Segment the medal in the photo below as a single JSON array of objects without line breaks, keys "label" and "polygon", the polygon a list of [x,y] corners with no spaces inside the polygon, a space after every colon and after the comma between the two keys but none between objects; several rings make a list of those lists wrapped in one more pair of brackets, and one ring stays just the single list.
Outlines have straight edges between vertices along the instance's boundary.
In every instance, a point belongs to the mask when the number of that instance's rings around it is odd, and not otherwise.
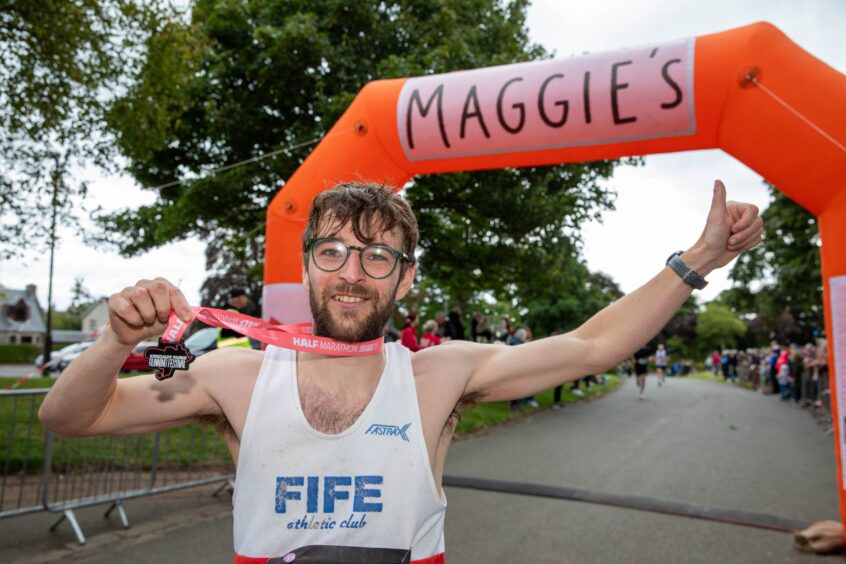
[{"label": "medal", "polygon": [[[280,325],[235,312],[205,307],[191,307],[195,319],[213,327],[227,328],[267,344],[289,349],[335,356],[360,356],[381,353],[385,339],[381,337],[369,341],[356,343],[337,341],[330,338],[313,335],[311,325],[307,323],[288,325]],[[186,370],[195,357],[185,345],[182,336],[189,325],[182,321],[172,312],[166,329],[157,346],[147,349],[144,354],[150,368],[156,369],[155,377],[159,380],[168,379],[174,375],[175,370]]]},{"label": "medal", "polygon": [[182,339],[175,343],[167,342],[160,338],[158,346],[149,348],[144,352],[144,356],[147,361],[149,368],[156,368],[155,376],[158,381],[170,378],[174,375],[175,370],[187,370],[190,364],[195,358],[184,344],[184,340]]}]

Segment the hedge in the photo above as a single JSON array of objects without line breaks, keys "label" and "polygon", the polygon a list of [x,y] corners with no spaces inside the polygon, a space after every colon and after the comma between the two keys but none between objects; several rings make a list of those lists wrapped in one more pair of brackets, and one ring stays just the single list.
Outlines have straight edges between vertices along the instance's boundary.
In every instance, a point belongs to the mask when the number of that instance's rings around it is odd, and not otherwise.
[{"label": "hedge", "polygon": [[32,363],[35,359],[42,351],[43,347],[31,344],[0,344],[0,363]]}]

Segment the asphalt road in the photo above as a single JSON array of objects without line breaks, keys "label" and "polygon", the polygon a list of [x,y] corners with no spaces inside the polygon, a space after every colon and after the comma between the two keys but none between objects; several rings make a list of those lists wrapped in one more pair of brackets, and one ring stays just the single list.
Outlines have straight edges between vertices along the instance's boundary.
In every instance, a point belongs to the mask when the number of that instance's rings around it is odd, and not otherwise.
[{"label": "asphalt road", "polygon": [[[808,521],[838,517],[833,441],[806,411],[781,403],[778,399],[723,384],[690,380],[673,380],[660,389],[650,377],[646,398],[638,401],[632,381],[606,398],[533,414],[516,422],[454,444],[447,466],[447,474],[565,486],[766,513]],[[447,553],[450,564],[516,562],[556,563],[821,562],[820,558],[795,552],[786,533],[584,503],[448,488]],[[132,500],[125,503],[132,527],[124,532],[102,518],[103,507],[82,510],[78,518],[90,541],[78,548],[66,523],[53,534],[45,531],[56,517],[44,513],[0,521],[0,561],[157,562],[231,562],[231,505],[227,495],[216,501],[205,491],[196,490],[144,500]]]},{"label": "asphalt road", "polygon": [[[639,401],[632,381],[606,398],[532,416],[483,436],[460,442],[454,447],[447,464],[447,474],[556,485],[773,514],[809,522],[839,518],[833,441],[808,413],[768,396],[720,383],[673,379],[660,389],[650,376],[645,399]],[[795,553],[788,534],[694,519],[574,502],[451,489],[448,493],[447,550],[451,563],[494,562],[604,563],[609,562],[817,562],[820,558]]]}]

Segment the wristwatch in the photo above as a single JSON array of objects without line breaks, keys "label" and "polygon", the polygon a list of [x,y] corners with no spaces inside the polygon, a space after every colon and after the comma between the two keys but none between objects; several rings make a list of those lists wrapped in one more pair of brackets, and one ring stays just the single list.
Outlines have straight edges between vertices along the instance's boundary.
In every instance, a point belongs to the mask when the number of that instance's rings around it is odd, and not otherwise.
[{"label": "wristwatch", "polygon": [[670,255],[666,263],[668,267],[681,277],[684,282],[693,288],[700,290],[706,287],[708,283],[701,275],[686,265],[680,257],[683,251],[677,251]]}]

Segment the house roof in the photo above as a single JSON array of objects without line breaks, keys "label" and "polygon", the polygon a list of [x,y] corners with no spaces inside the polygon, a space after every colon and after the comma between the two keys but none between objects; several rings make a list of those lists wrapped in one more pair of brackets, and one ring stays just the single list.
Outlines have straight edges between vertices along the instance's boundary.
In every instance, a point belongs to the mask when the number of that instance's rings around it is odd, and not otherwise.
[{"label": "house roof", "polygon": [[[36,297],[26,292],[26,290],[19,290],[8,288],[0,288],[0,332],[27,332],[46,333],[46,324],[43,313]],[[6,314],[6,306],[13,306],[19,303],[22,300],[28,308],[30,317],[25,321],[19,322],[9,318]]]}]

